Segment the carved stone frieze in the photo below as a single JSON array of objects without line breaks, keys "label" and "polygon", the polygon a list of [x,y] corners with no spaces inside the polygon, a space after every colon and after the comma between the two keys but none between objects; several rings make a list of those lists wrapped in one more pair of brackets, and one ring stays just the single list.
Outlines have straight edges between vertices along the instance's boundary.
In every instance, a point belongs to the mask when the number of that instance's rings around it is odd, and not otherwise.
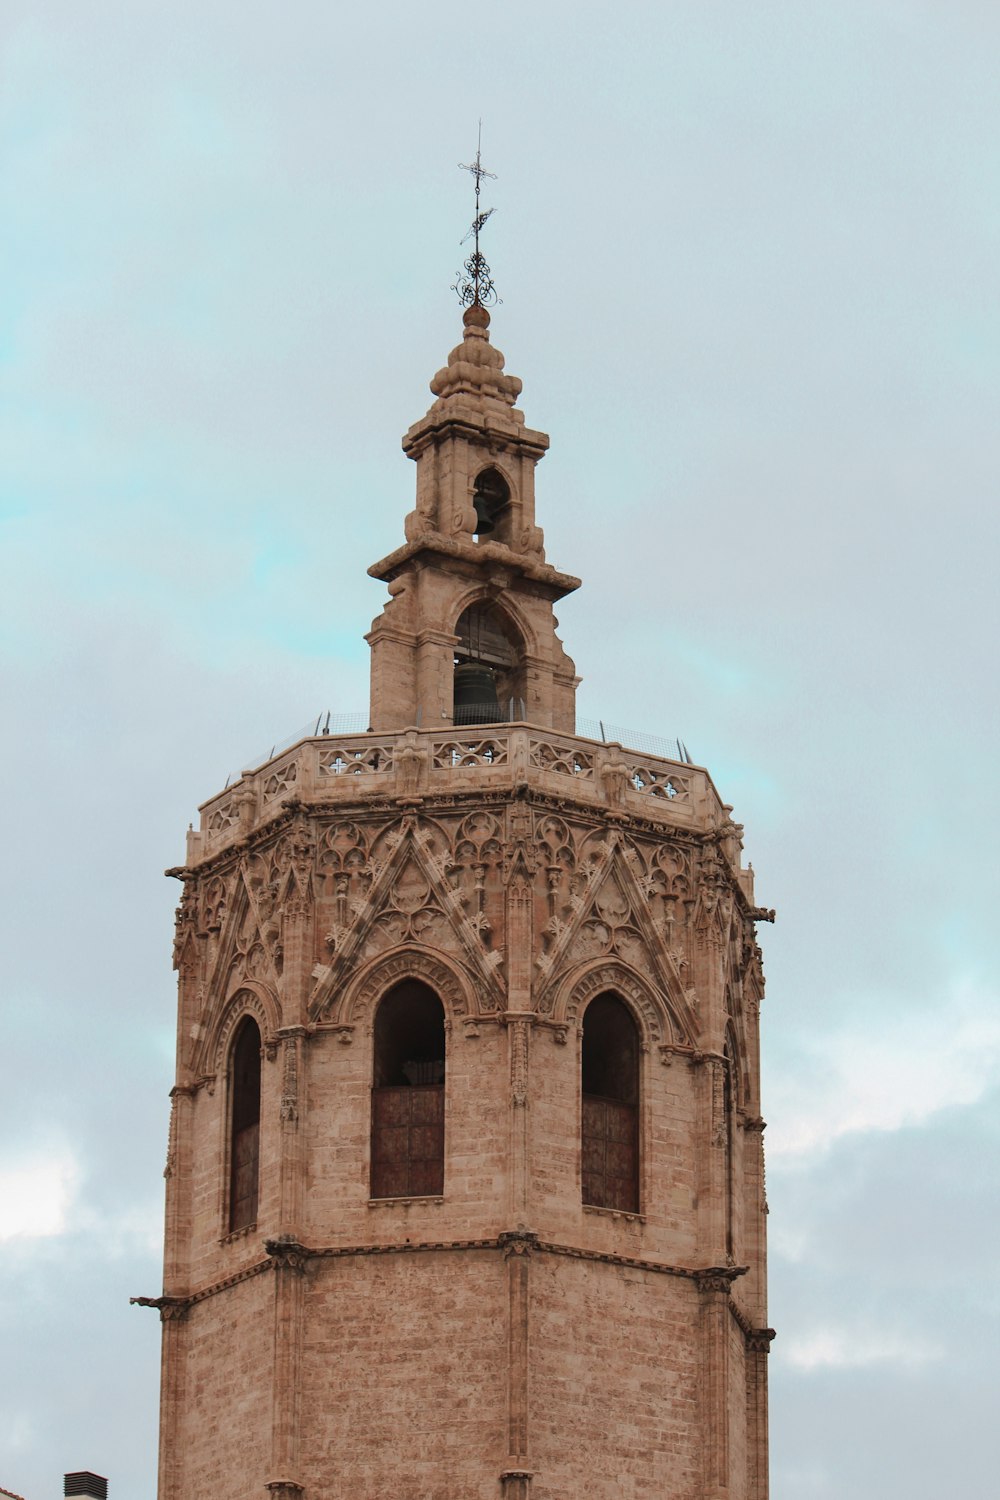
[{"label": "carved stone frieze", "polygon": [[[336,924],[326,939],[333,958],[311,998],[312,1013],[319,1015],[336,989],[373,957],[412,945],[442,951],[473,970],[479,980],[480,1010],[497,1009],[504,994],[499,972],[503,954],[491,941],[496,918],[488,912],[489,872],[501,862],[503,844],[500,824],[492,814],[483,810],[466,816],[452,833],[434,821],[408,815],[375,837],[367,861],[359,858],[365,842],[359,832],[348,848],[349,829],[341,828],[339,868],[332,875],[338,915],[346,920]],[[352,901],[346,883],[354,879],[360,894]]]},{"label": "carved stone frieze", "polygon": [[[681,974],[649,897],[654,876],[634,844],[617,830],[586,834],[577,843],[569,885],[570,897],[552,913],[552,890],[548,890],[550,913],[542,932],[542,951],[535,962],[539,977],[537,1006],[542,1015],[555,1015],[556,997],[568,970],[578,969],[581,963],[615,960],[628,972],[647,976],[662,999],[657,1011],[671,1017],[666,1023],[669,1039],[684,1042],[692,1039],[696,1023],[685,998]],[[548,829],[550,839],[562,838],[562,829],[556,826]],[[557,856],[559,863],[554,865],[560,880],[565,856]],[[655,1039],[660,1037],[664,1021],[657,1021]]]}]

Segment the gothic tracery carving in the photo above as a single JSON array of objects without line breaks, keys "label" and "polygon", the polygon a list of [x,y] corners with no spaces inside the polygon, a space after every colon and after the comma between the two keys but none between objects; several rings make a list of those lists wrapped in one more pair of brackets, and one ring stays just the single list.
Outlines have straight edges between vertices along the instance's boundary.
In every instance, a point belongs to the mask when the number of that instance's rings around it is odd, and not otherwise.
[{"label": "gothic tracery carving", "polygon": [[448,962],[423,949],[409,949],[379,958],[364,970],[346,989],[335,1012],[340,1031],[363,1022],[370,1025],[378,1001],[385,992],[401,981],[412,978],[420,979],[435,991],[445,1007],[447,1021],[464,1015],[475,1006],[471,1003],[474,990],[467,977],[462,978]]}]

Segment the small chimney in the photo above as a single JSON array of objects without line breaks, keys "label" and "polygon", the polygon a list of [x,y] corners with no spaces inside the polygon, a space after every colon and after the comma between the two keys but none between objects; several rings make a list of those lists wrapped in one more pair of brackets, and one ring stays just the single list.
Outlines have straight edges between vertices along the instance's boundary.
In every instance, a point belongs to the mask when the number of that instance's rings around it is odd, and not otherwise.
[{"label": "small chimney", "polygon": [[87,1497],[87,1500],[107,1500],[108,1488],[108,1480],[89,1471],[83,1471],[64,1474],[64,1497]]}]

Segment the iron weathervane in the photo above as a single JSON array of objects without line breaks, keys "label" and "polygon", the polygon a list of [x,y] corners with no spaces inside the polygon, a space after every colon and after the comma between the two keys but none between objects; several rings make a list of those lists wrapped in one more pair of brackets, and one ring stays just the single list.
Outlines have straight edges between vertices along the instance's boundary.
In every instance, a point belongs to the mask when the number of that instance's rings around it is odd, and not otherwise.
[{"label": "iron weathervane", "polygon": [[494,305],[499,301],[488,264],[480,249],[479,240],[480,231],[493,213],[493,207],[482,211],[480,205],[481,183],[484,178],[495,180],[496,175],[486,170],[481,164],[481,121],[476,156],[472,164],[459,164],[460,168],[471,173],[475,180],[475,214],[472,224],[460,243],[465,244],[469,239],[473,238],[473,252],[464,264],[463,271],[458,273],[453,289],[457,294],[462,305],[466,307]]}]

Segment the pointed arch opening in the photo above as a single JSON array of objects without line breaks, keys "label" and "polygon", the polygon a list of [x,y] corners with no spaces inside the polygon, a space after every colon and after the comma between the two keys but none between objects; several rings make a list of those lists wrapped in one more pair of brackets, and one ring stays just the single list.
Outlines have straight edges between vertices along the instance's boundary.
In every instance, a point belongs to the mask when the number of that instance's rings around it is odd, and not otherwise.
[{"label": "pointed arch opening", "polygon": [[634,1213],[639,1211],[639,1111],[640,1039],[637,1025],[627,1005],[613,992],[596,996],[583,1015],[581,1140],[582,1198],[585,1205]]},{"label": "pointed arch opening", "polygon": [[497,468],[490,466],[480,472],[475,480],[473,490],[473,503],[476,514],[475,535],[478,541],[484,539],[511,544],[512,514],[511,492],[507,481]]},{"label": "pointed arch opening", "polygon": [[389,991],[380,1002],[375,1018],[372,1098],[371,1195],[373,1199],[441,1195],[444,1184],[444,1095],[446,1058],[444,1009],[435,991],[418,980],[405,980]]},{"label": "pointed arch opening", "polygon": [[230,1233],[255,1225],[258,1214],[260,1163],[261,1036],[257,1023],[249,1015],[239,1025],[230,1055],[229,1080],[230,1126],[230,1156],[228,1225]]},{"label": "pointed arch opening", "polygon": [[735,1253],[735,1189],[734,1174],[735,1152],[735,1104],[737,1092],[736,1061],[736,1049],[731,1032],[727,1031],[724,1049],[723,1100],[723,1171],[725,1211],[725,1241],[727,1257],[733,1260]]},{"label": "pointed arch opening", "polygon": [[465,725],[509,722],[524,717],[526,686],[525,652],[523,641],[503,612],[490,603],[476,602],[463,612],[454,630],[458,638],[454,651],[454,725]]}]

